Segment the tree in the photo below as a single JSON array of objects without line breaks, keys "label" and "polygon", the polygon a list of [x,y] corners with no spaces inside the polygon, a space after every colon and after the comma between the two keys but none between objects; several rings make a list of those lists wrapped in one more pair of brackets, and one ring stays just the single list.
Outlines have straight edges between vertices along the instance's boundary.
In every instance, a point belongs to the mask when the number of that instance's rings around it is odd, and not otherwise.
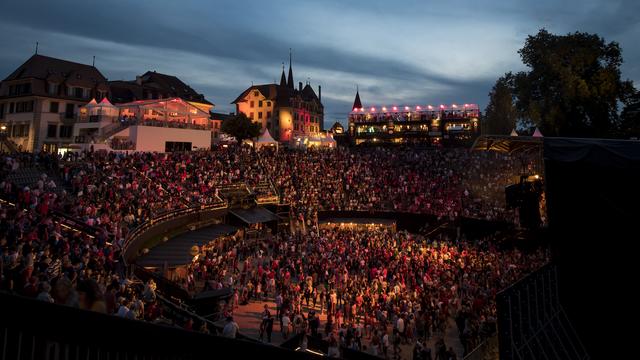
[{"label": "tree", "polygon": [[221,127],[221,131],[231,136],[235,137],[240,144],[243,140],[257,137],[260,133],[261,127],[259,123],[255,123],[250,120],[245,114],[240,112],[240,113],[234,116],[223,121]]},{"label": "tree", "polygon": [[516,127],[517,115],[517,111],[514,104],[513,89],[513,81],[514,77],[512,73],[506,73],[503,77],[499,78],[489,94],[490,98],[489,103],[485,111],[485,132],[488,134],[508,134]]},{"label": "tree", "polygon": [[627,138],[640,138],[640,91],[634,89],[633,94],[629,96],[624,100],[625,106],[621,114],[620,129],[621,136]]},{"label": "tree", "polygon": [[519,120],[538,126],[545,135],[554,136],[605,137],[619,135],[620,118],[618,112],[618,104],[629,95],[629,89],[633,88],[630,81],[622,81],[620,67],[622,63],[621,49],[616,42],[607,42],[598,35],[578,32],[562,35],[554,35],[542,29],[534,36],[529,36],[519,53],[523,62],[529,69],[511,76],[512,93]]}]

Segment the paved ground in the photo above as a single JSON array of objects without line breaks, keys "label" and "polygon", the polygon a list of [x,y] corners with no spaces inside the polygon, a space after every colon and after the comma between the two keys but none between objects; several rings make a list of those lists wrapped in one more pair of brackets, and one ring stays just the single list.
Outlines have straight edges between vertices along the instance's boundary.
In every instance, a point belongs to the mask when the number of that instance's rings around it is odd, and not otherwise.
[{"label": "paved ground", "polygon": [[[264,309],[264,305],[267,304],[272,314],[275,316],[276,310],[274,301],[253,301],[234,310],[234,320],[238,323],[241,333],[252,338],[259,339],[259,331],[261,320],[261,314]],[[445,344],[452,347],[456,352],[458,359],[462,359],[463,348],[459,340],[456,326],[454,320],[450,319],[447,329],[444,335]],[[280,331],[280,325],[277,320],[274,324],[271,343],[275,345],[279,345],[285,341]],[[412,355],[413,345],[402,345],[401,359],[411,359]],[[440,337],[438,334],[430,339],[429,344],[433,351],[435,343]],[[324,329],[324,325],[326,322],[326,315],[320,315],[321,324],[320,329]],[[303,305],[303,310],[306,315],[309,309]],[[368,341],[365,339],[364,343],[368,346]],[[266,342],[266,334],[264,340]]]}]

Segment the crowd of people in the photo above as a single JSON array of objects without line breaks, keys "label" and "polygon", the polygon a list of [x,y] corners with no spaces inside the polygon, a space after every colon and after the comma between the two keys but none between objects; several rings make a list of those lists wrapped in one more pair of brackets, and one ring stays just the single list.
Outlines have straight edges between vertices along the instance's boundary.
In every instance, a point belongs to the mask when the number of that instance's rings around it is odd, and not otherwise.
[{"label": "crowd of people", "polygon": [[[541,249],[526,253],[513,248],[502,249],[491,237],[473,240],[431,239],[401,231],[396,233],[390,229],[360,230],[335,227],[321,230],[314,228],[305,235],[301,232],[265,243],[220,243],[191,265],[190,271],[196,279],[207,281],[205,286],[217,288],[230,287],[236,291],[227,311],[231,313],[236,306],[252,300],[263,301],[267,299],[274,301],[278,311],[272,315],[265,305],[261,330],[270,342],[274,320],[285,338],[291,334],[305,334],[309,336],[321,336],[331,343],[385,357],[397,356],[400,344],[415,344],[419,352],[439,354],[435,359],[446,359],[453,350],[443,344],[446,327],[456,325],[465,354],[495,332],[496,322],[495,294],[547,262],[549,254]],[[438,338],[434,349],[427,345],[427,340]],[[319,314],[326,314],[326,321],[321,325]]]},{"label": "crowd of people", "polygon": [[[522,159],[501,154],[485,152],[472,152],[467,149],[457,148],[438,149],[390,148],[379,148],[294,151],[275,151],[267,149],[261,159],[263,167],[274,181],[286,203],[291,204],[307,219],[319,210],[350,210],[425,213],[454,218],[461,216],[488,220],[516,222],[515,212],[505,206],[504,187],[512,183],[522,170]],[[527,158],[526,167],[536,166],[534,162]],[[527,171],[535,171],[529,167]]]},{"label": "crowd of people", "polygon": [[[48,154],[12,154],[1,157],[0,208],[0,288],[38,299],[138,319],[154,321],[162,317],[153,282],[142,283],[128,276],[121,257],[129,233],[136,227],[166,212],[223,203],[219,188],[241,182],[258,195],[271,195],[273,183],[283,203],[291,205],[292,215],[309,225],[307,232],[277,234],[267,245],[230,243],[211,250],[190,267],[191,275],[211,288],[230,287],[235,291],[227,316],[241,302],[272,297],[278,305],[277,314],[265,313],[264,334],[270,334],[274,318],[286,334],[304,331],[312,336],[322,332],[318,314],[303,311],[303,306],[328,315],[323,330],[330,343],[386,355],[393,351],[387,329],[393,329],[392,338],[402,342],[421,341],[444,331],[449,319],[455,318],[465,350],[472,349],[495,324],[494,293],[541,264],[547,258],[545,253],[522,254],[516,250],[498,250],[488,238],[476,241],[437,241],[402,232],[378,231],[319,230],[311,221],[320,210],[352,210],[427,213],[450,218],[461,216],[514,222],[514,213],[504,206],[504,187],[521,171],[521,160],[491,153],[476,153],[461,149],[409,149],[255,150],[248,147],[228,146],[200,152],[178,152],[169,154],[85,152],[60,156]],[[7,179],[10,174],[34,165],[43,172],[37,181],[22,188]],[[63,226],[60,213],[82,225],[80,230]],[[449,351],[443,344],[435,353]]]}]

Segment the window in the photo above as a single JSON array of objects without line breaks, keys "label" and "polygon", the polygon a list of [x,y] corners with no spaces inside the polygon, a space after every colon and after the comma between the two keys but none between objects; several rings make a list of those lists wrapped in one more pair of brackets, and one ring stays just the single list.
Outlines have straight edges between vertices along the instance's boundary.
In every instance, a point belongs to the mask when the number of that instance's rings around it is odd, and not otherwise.
[{"label": "window", "polygon": [[3,119],[4,117],[5,105],[4,103],[0,103],[0,119]]},{"label": "window", "polygon": [[15,112],[18,113],[22,113],[33,112],[33,106],[34,102],[32,101],[24,101],[20,102],[16,102],[15,105]]},{"label": "window", "polygon": [[267,107],[271,107],[271,101],[267,101]]},{"label": "window", "polygon": [[86,88],[84,88],[83,91],[83,98],[89,98],[90,96],[91,90]]},{"label": "window", "polygon": [[165,152],[184,151],[191,151],[192,149],[192,143],[190,142],[176,142],[168,141],[166,142],[165,143]]},{"label": "window", "polygon": [[267,113],[267,118],[271,118],[272,117],[272,113],[273,112],[269,111]]},{"label": "window", "polygon": [[15,103],[11,102],[9,105],[9,113],[14,113],[15,111]]},{"label": "window", "polygon": [[59,91],[59,84],[53,83],[48,83],[48,94],[53,95],[57,95]]},{"label": "window", "polygon": [[68,118],[73,118],[74,114],[74,104],[70,103],[68,103],[66,104],[65,113],[65,117]]},{"label": "window", "polygon": [[49,112],[53,113],[57,113],[59,110],[59,103],[57,102],[50,102],[50,107]]},{"label": "window", "polygon": [[255,104],[255,102],[254,101],[250,101],[250,107],[253,108],[254,108]]},{"label": "window", "polygon": [[249,117],[252,121],[254,118],[254,114],[255,113],[251,112]]},{"label": "window", "polygon": [[258,119],[262,119],[262,115],[263,113],[262,112],[258,112]]},{"label": "window", "polygon": [[15,95],[30,94],[31,92],[31,84],[29,83],[24,83],[22,84],[10,85],[9,88],[9,95]]},{"label": "window", "polygon": [[258,103],[258,107],[263,107],[263,102],[261,99]]},{"label": "window", "polygon": [[106,92],[102,91],[98,91],[98,100],[101,100],[105,98],[106,96]]},{"label": "window", "polygon": [[254,97],[258,97],[259,95],[259,91],[254,91],[253,93]]},{"label": "window", "polygon": [[60,127],[60,138],[70,138],[72,135],[73,126],[69,125],[63,125],[61,126]]},{"label": "window", "polygon": [[271,123],[269,120],[267,123],[267,128],[271,128]]},{"label": "window", "polygon": [[57,135],[57,125],[53,124],[49,124],[47,128],[47,137],[51,138],[55,138]]},{"label": "window", "polygon": [[78,98],[82,98],[83,96],[83,89],[79,87],[75,87],[74,89],[73,87],[73,96]]}]

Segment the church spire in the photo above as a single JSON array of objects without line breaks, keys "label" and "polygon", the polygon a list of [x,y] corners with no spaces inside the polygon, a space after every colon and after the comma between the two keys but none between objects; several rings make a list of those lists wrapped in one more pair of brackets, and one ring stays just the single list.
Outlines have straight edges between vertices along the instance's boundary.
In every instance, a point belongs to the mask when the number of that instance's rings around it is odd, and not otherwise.
[{"label": "church spire", "polygon": [[284,72],[285,66],[283,61],[282,66],[282,70],[280,82],[280,86],[284,86],[283,87],[287,85],[285,74],[285,70]]},{"label": "church spire", "polygon": [[354,102],[352,109],[353,110],[357,109],[361,109],[363,107],[361,102],[359,94],[359,90],[357,86],[357,90]]},{"label": "church spire", "polygon": [[294,85],[292,69],[292,60],[291,47],[290,50],[290,59],[288,77],[287,82],[287,86],[292,90],[294,89]]}]

